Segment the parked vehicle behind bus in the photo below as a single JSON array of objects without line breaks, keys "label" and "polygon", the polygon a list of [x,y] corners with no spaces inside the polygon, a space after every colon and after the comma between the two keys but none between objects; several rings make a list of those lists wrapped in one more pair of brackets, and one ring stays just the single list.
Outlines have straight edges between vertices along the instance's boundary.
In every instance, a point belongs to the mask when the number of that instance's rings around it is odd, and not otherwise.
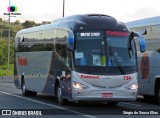
[{"label": "parked vehicle behind bus", "polygon": [[131,22],[127,23],[127,25],[131,30],[132,31],[140,32],[144,34],[146,41],[147,46],[146,51],[147,52],[141,53],[140,54],[138,50],[138,79],[139,87],[138,92],[143,95],[145,99],[153,98],[154,99],[160,104],[160,63],[159,65],[160,59],[160,16],[156,17],[148,18]]},{"label": "parked vehicle behind bus", "polygon": [[140,33],[132,32],[128,29],[124,23],[118,21],[114,18],[110,16],[99,14],[89,14],[87,15],[79,15],[71,16],[59,19],[50,24],[21,30],[22,31],[17,32],[15,40],[15,77],[14,82],[17,88],[21,88],[23,96],[30,95],[36,95],[37,92],[44,93],[56,96],[58,102],[61,104],[67,103],[69,101],[77,102],[78,101],[91,101],[108,102],[108,104],[115,105],[120,101],[132,101],[136,100],[137,94],[137,52],[135,43],[135,39],[138,39],[140,46],[140,51],[145,52],[145,41],[143,37]]}]

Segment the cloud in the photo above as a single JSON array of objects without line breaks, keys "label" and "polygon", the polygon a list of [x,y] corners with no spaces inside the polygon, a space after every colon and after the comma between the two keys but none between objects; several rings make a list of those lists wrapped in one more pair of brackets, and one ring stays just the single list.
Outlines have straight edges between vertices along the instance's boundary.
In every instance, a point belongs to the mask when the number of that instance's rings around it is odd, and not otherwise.
[{"label": "cloud", "polygon": [[159,15],[160,17],[160,10],[156,9],[155,7],[149,6],[144,6],[146,7],[142,7],[134,11],[130,14],[128,14],[126,15],[132,19],[136,19],[135,20],[151,17],[158,16]]}]

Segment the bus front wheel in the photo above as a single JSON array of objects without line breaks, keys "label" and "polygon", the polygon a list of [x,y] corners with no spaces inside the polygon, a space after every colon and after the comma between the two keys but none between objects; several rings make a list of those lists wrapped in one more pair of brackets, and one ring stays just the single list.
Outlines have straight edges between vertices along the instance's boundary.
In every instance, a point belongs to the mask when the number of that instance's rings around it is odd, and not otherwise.
[{"label": "bus front wheel", "polygon": [[59,83],[58,86],[56,88],[56,98],[57,102],[61,105],[65,105],[67,100],[63,99],[61,95],[61,88]]}]

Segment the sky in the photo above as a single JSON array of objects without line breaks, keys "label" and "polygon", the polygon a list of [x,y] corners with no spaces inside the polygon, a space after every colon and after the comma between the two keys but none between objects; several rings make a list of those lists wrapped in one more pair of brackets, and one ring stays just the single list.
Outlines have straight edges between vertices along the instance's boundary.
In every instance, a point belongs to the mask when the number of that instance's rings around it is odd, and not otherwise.
[{"label": "sky", "polygon": [[[157,16],[160,16],[160,13],[159,0],[65,0],[65,16],[67,16],[79,14],[86,14],[93,13],[104,14],[109,15],[114,17],[118,20],[123,22],[127,22],[145,18]],[[21,13],[22,14],[11,18],[11,22],[13,22],[16,20],[20,20],[20,22],[24,22],[26,20],[31,20],[40,23],[43,21],[51,21],[56,19],[62,17],[63,0],[11,0],[11,5],[15,5],[18,9],[17,13]],[[8,19],[8,16],[4,15],[4,13],[8,13],[7,8],[9,5],[9,0],[0,0],[0,18],[2,18],[6,20]]]}]

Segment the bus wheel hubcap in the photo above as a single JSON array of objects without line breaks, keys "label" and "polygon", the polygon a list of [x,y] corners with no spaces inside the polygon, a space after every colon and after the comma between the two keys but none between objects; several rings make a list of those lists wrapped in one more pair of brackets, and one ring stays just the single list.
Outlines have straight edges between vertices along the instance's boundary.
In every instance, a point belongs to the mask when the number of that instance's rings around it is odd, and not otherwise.
[{"label": "bus wheel hubcap", "polygon": [[23,94],[25,90],[25,84],[23,83],[22,90]]},{"label": "bus wheel hubcap", "polygon": [[61,95],[61,89],[62,88],[58,87],[57,95],[58,101],[62,100],[60,99]]}]

